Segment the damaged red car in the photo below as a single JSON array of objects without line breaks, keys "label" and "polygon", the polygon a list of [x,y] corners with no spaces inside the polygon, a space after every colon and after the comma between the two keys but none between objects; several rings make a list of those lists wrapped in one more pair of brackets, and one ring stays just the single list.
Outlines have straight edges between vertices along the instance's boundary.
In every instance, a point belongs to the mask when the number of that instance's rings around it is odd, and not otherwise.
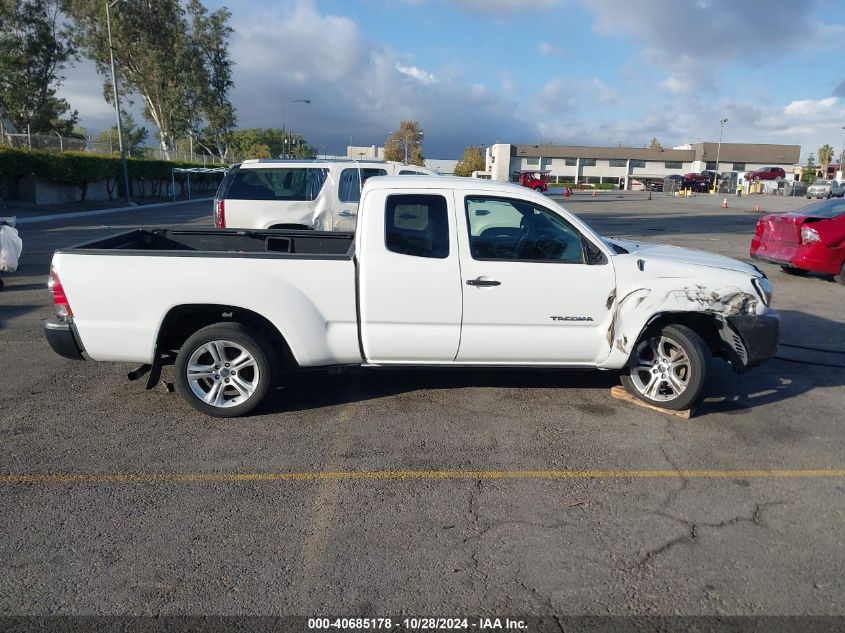
[{"label": "damaged red car", "polygon": [[829,199],[792,212],[766,215],[758,221],[755,235],[751,243],[750,256],[754,258],[778,264],[787,272],[795,273],[814,272],[830,274],[841,284],[845,284],[845,199]]}]

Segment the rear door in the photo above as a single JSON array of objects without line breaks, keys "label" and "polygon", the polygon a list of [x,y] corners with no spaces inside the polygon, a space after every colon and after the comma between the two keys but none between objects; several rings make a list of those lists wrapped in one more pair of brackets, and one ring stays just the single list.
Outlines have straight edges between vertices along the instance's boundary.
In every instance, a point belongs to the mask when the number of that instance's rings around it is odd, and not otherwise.
[{"label": "rear door", "polygon": [[453,193],[423,189],[415,190],[403,187],[401,191],[371,189],[363,202],[369,216],[359,229],[358,249],[362,252],[358,265],[361,343],[365,360],[379,364],[417,364],[453,362],[457,353],[461,332],[462,288],[455,222]]},{"label": "rear door", "polygon": [[387,175],[387,171],[381,168],[363,167],[351,167],[341,170],[338,180],[337,202],[334,214],[334,223],[333,230],[338,231],[354,232],[357,226],[358,210],[363,184],[369,177]]},{"label": "rear door", "polygon": [[612,294],[615,288],[615,273],[609,258],[599,247],[581,234],[574,224],[557,212],[538,203],[515,198],[467,194],[459,200],[459,238],[462,249],[461,269],[464,282],[463,303],[463,324],[457,362],[491,364],[522,364],[591,365],[607,357],[610,350],[607,335],[612,319]]}]

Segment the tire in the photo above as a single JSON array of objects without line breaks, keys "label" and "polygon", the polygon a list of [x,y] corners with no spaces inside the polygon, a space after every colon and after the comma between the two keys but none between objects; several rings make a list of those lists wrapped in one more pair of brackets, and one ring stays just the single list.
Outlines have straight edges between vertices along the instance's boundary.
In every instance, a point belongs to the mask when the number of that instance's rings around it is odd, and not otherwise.
[{"label": "tire", "polygon": [[533,189],[537,192],[540,193],[544,192],[543,191],[543,188],[539,186],[538,186]]},{"label": "tire", "polygon": [[784,273],[795,276],[805,276],[809,274],[809,271],[802,269],[794,267],[786,266],[779,266]]},{"label": "tire", "polygon": [[[627,368],[621,377],[622,384],[630,394],[651,405],[673,410],[687,410],[700,396],[709,372],[711,354],[701,337],[688,327],[680,325],[669,325],[658,329],[648,330],[637,344]],[[658,373],[663,368],[666,373]]]},{"label": "tire", "polygon": [[845,260],[840,268],[840,272],[838,275],[834,275],[834,280],[840,284],[845,286]]},{"label": "tire", "polygon": [[[175,365],[175,382],[180,395],[196,410],[214,417],[237,417],[249,413],[263,401],[275,380],[275,359],[271,348],[265,339],[253,330],[238,323],[217,323],[201,329],[188,338],[179,350]],[[195,372],[189,377],[188,367],[195,367]],[[197,368],[205,368],[203,372],[196,371]],[[245,355],[246,359],[235,363]]]}]

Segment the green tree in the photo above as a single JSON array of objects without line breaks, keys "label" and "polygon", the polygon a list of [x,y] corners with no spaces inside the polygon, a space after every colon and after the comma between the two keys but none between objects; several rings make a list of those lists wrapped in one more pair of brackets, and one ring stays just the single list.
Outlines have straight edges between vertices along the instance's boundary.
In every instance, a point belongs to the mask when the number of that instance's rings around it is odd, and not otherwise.
[{"label": "green tree", "polygon": [[[199,64],[189,36],[186,12],[177,0],[137,0],[119,3],[111,10],[111,28],[118,81],[125,93],[137,92],[144,100],[144,116],[156,126],[162,148],[167,154],[174,149],[177,139],[185,136],[198,120],[200,113],[196,74]],[[95,62],[99,72],[107,78],[106,88],[110,91],[109,45],[106,24],[106,3],[100,0],[68,0],[75,23],[75,40],[80,49]]]},{"label": "green tree", "polygon": [[424,166],[424,157],[421,148],[421,141],[423,137],[423,132],[418,121],[406,120],[400,122],[399,128],[389,135],[384,148],[384,156],[387,161],[405,162],[406,154],[408,159],[408,164]]},{"label": "green tree", "polygon": [[663,150],[663,146],[662,145],[656,137],[653,137],[650,142],[648,146],[648,149],[657,150]]},{"label": "green tree", "polygon": [[818,157],[820,165],[821,165],[823,174],[826,174],[828,166],[832,161],[834,153],[833,149],[828,143],[818,149]]},{"label": "green tree", "polygon": [[290,139],[292,149],[291,154],[298,158],[312,158],[316,156],[316,151],[301,135],[291,132],[289,138],[283,128],[249,128],[245,129],[235,130],[230,133],[230,146],[232,155],[239,158],[248,157],[249,149],[256,145],[263,145],[270,149],[270,158],[280,158],[286,154],[287,143]]},{"label": "green tree", "polygon": [[[227,24],[232,14],[224,7],[210,14],[199,0],[190,0],[186,9],[191,19],[191,44],[195,69],[194,73],[197,84],[198,103],[205,126],[202,132],[203,138],[200,142],[212,155],[216,153],[221,160],[229,154],[232,130],[236,124],[235,109],[229,98],[229,92],[234,85],[232,74],[233,63],[228,53],[228,41],[233,29]],[[215,151],[209,150],[208,145],[213,147]]]},{"label": "green tree", "polygon": [[77,111],[71,112],[67,101],[55,95],[63,78],[60,73],[75,57],[75,50],[63,20],[62,8],[63,0],[0,0],[0,101],[9,119],[22,131],[29,127],[32,132],[56,131],[64,135],[72,131],[78,120]]},{"label": "green tree", "polygon": [[[122,129],[124,137],[125,148],[129,156],[140,156],[142,153],[142,149],[148,137],[149,133],[146,127],[138,127],[131,115],[127,113],[122,115]],[[113,146],[113,152],[117,152],[119,147],[117,129],[116,125],[108,129],[100,132],[95,139],[99,143],[111,143]]]},{"label": "green tree", "polygon": [[801,180],[808,183],[812,184],[817,178],[816,170],[815,161],[814,155],[812,153],[808,156],[806,164],[802,172]]},{"label": "green tree", "polygon": [[457,164],[454,170],[454,175],[459,176],[471,176],[472,172],[477,171],[482,171],[485,169],[484,148],[483,144],[478,146],[470,146],[465,148],[461,159]]}]

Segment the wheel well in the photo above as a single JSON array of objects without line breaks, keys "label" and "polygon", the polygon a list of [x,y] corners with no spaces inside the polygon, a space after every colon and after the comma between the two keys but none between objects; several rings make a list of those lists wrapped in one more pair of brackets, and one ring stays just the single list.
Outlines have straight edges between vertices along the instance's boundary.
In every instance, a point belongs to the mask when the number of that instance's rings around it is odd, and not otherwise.
[{"label": "wheel well", "polygon": [[[676,313],[662,313],[648,323],[642,332],[655,327],[662,327],[668,325],[684,325],[698,334],[712,352],[714,356],[727,358],[727,350],[724,342],[719,333],[723,323],[717,315],[697,312],[678,312]],[[639,339],[643,336],[641,331]]]},{"label": "wheel well", "polygon": [[283,335],[269,320],[255,312],[240,307],[214,304],[193,304],[173,307],[165,316],[160,327],[156,343],[156,355],[166,352],[176,352],[191,335],[203,327],[222,322],[231,322],[240,323],[261,334],[273,348],[277,358],[283,366],[295,366],[297,363]]}]

